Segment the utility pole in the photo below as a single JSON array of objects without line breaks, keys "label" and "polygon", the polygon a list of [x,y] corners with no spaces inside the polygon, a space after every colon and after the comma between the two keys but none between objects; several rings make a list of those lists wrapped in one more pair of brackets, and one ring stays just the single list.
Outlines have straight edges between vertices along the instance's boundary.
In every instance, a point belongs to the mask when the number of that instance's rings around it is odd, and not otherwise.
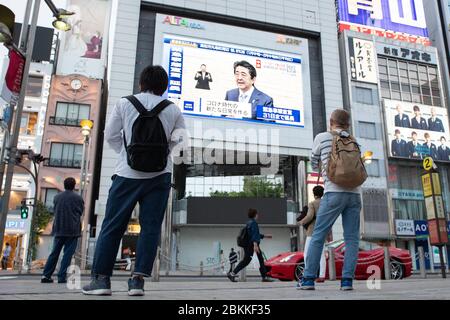
[{"label": "utility pole", "polygon": [[[6,222],[9,209],[9,202],[12,184],[14,169],[14,163],[10,163],[14,160],[12,155],[16,154],[24,101],[25,101],[26,89],[28,80],[28,76],[31,63],[35,37],[40,5],[40,0],[34,0],[33,12],[31,19],[31,24],[28,36],[24,41],[27,43],[25,59],[25,63],[21,88],[16,111],[14,114],[14,123],[9,150],[9,158],[6,175],[4,192],[2,197],[2,201],[0,215],[0,243],[3,243]],[[24,21],[22,31],[27,29],[28,21]],[[31,3],[33,0],[28,0],[27,9],[31,8]],[[25,17],[30,16],[26,12]]]}]

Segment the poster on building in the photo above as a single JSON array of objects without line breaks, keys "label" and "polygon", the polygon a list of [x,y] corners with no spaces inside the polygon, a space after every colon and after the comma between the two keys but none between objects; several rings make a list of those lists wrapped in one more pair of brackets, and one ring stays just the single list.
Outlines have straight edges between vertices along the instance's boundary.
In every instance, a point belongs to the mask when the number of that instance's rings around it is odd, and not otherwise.
[{"label": "poster on building", "polygon": [[450,162],[450,133],[448,115],[446,108],[411,103],[392,100],[384,100],[385,116],[387,134],[389,145],[389,157],[413,159],[423,159],[428,156],[432,157],[435,161],[441,161]]},{"label": "poster on building", "polygon": [[349,40],[349,50],[351,78],[355,81],[377,84],[376,55],[375,53],[374,42],[350,37]]},{"label": "poster on building", "polygon": [[98,79],[103,79],[106,62],[110,11],[110,0],[69,0],[67,9],[75,13],[74,15],[68,17],[67,19],[71,26],[71,30],[63,33],[60,46],[58,60],[57,71],[59,75],[79,74]]},{"label": "poster on building", "polygon": [[219,42],[164,34],[163,64],[167,69],[169,76],[168,98],[174,101],[185,114],[196,116],[219,118],[225,120],[229,119],[303,127],[305,123],[303,100],[302,57],[298,55]]}]

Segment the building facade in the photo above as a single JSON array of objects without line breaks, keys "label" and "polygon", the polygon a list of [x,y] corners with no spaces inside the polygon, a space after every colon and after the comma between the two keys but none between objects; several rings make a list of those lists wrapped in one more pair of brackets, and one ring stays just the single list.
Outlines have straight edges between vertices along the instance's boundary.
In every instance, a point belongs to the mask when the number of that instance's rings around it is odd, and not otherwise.
[{"label": "building facade", "polygon": [[[246,212],[250,206],[260,210],[261,232],[273,234],[273,239],[264,241],[263,249],[267,258],[282,251],[296,250],[302,244],[295,220],[300,208],[310,200],[308,161],[314,134],[326,130],[326,120],[334,109],[342,106],[342,95],[338,46],[335,19],[336,8],[333,1],[248,1],[243,4],[236,1],[134,1],[114,1],[113,8],[111,42],[108,61],[108,78],[109,86],[107,118],[116,102],[122,97],[138,91],[138,78],[142,69],[149,64],[160,64],[169,72],[170,82],[167,97],[176,103],[184,113],[189,135],[190,146],[182,156],[183,160],[174,166],[173,180],[175,187],[171,195],[162,232],[162,253],[173,269],[198,268],[201,262],[209,270],[219,264],[221,250],[227,255],[231,247],[236,248],[236,237],[240,228],[247,221]],[[258,106],[251,98],[241,104],[235,95],[236,89],[233,62],[245,60],[255,67],[257,75],[255,87],[263,93],[266,104]],[[105,143],[103,150],[100,186],[97,210],[97,236],[104,216],[108,191],[118,156]],[[137,207],[123,241],[123,246],[135,246],[139,210]],[[341,228],[336,228],[335,238],[343,237]]]}]

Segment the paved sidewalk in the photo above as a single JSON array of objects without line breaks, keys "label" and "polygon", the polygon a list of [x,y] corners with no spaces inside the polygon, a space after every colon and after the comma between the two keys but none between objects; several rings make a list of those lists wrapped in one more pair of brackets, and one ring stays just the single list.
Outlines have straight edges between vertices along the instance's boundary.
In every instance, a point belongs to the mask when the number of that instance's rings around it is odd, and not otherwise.
[{"label": "paved sidewalk", "polygon": [[[323,300],[371,300],[375,299],[392,300],[416,300],[420,299],[431,300],[450,300],[450,279],[442,279],[435,277],[428,279],[411,278],[398,281],[381,281],[381,290],[369,290],[366,281],[356,281],[354,285],[355,290],[351,292],[343,292],[339,290],[339,281],[333,281],[317,284],[315,291],[300,291],[295,289],[295,282],[284,282],[278,281],[271,283],[261,283],[258,278],[249,278],[248,282],[238,283],[231,283],[225,278],[161,278],[160,282],[147,281],[145,287],[146,293],[145,297],[128,297],[126,280],[122,277],[116,277],[112,279],[113,296],[107,297],[91,297],[82,295],[80,290],[71,290],[62,284],[41,284],[38,277],[31,277],[8,275],[1,274],[0,279],[0,299],[23,300],[89,300],[93,299],[110,300],[118,299],[179,300],[252,300],[256,297],[263,300],[270,300],[274,299],[287,300],[297,299],[302,300],[318,299]],[[87,283],[89,279],[82,276],[81,286]]]}]

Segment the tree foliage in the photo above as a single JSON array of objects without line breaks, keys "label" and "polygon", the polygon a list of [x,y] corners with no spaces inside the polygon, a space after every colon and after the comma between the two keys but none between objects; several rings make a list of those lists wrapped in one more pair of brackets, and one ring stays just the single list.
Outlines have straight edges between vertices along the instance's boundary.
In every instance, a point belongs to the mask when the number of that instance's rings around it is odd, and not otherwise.
[{"label": "tree foliage", "polygon": [[230,192],[215,191],[210,193],[210,197],[248,197],[271,198],[281,198],[283,195],[283,187],[280,183],[276,183],[269,181],[263,177],[244,177],[244,182],[243,191],[237,192],[234,191]]}]

